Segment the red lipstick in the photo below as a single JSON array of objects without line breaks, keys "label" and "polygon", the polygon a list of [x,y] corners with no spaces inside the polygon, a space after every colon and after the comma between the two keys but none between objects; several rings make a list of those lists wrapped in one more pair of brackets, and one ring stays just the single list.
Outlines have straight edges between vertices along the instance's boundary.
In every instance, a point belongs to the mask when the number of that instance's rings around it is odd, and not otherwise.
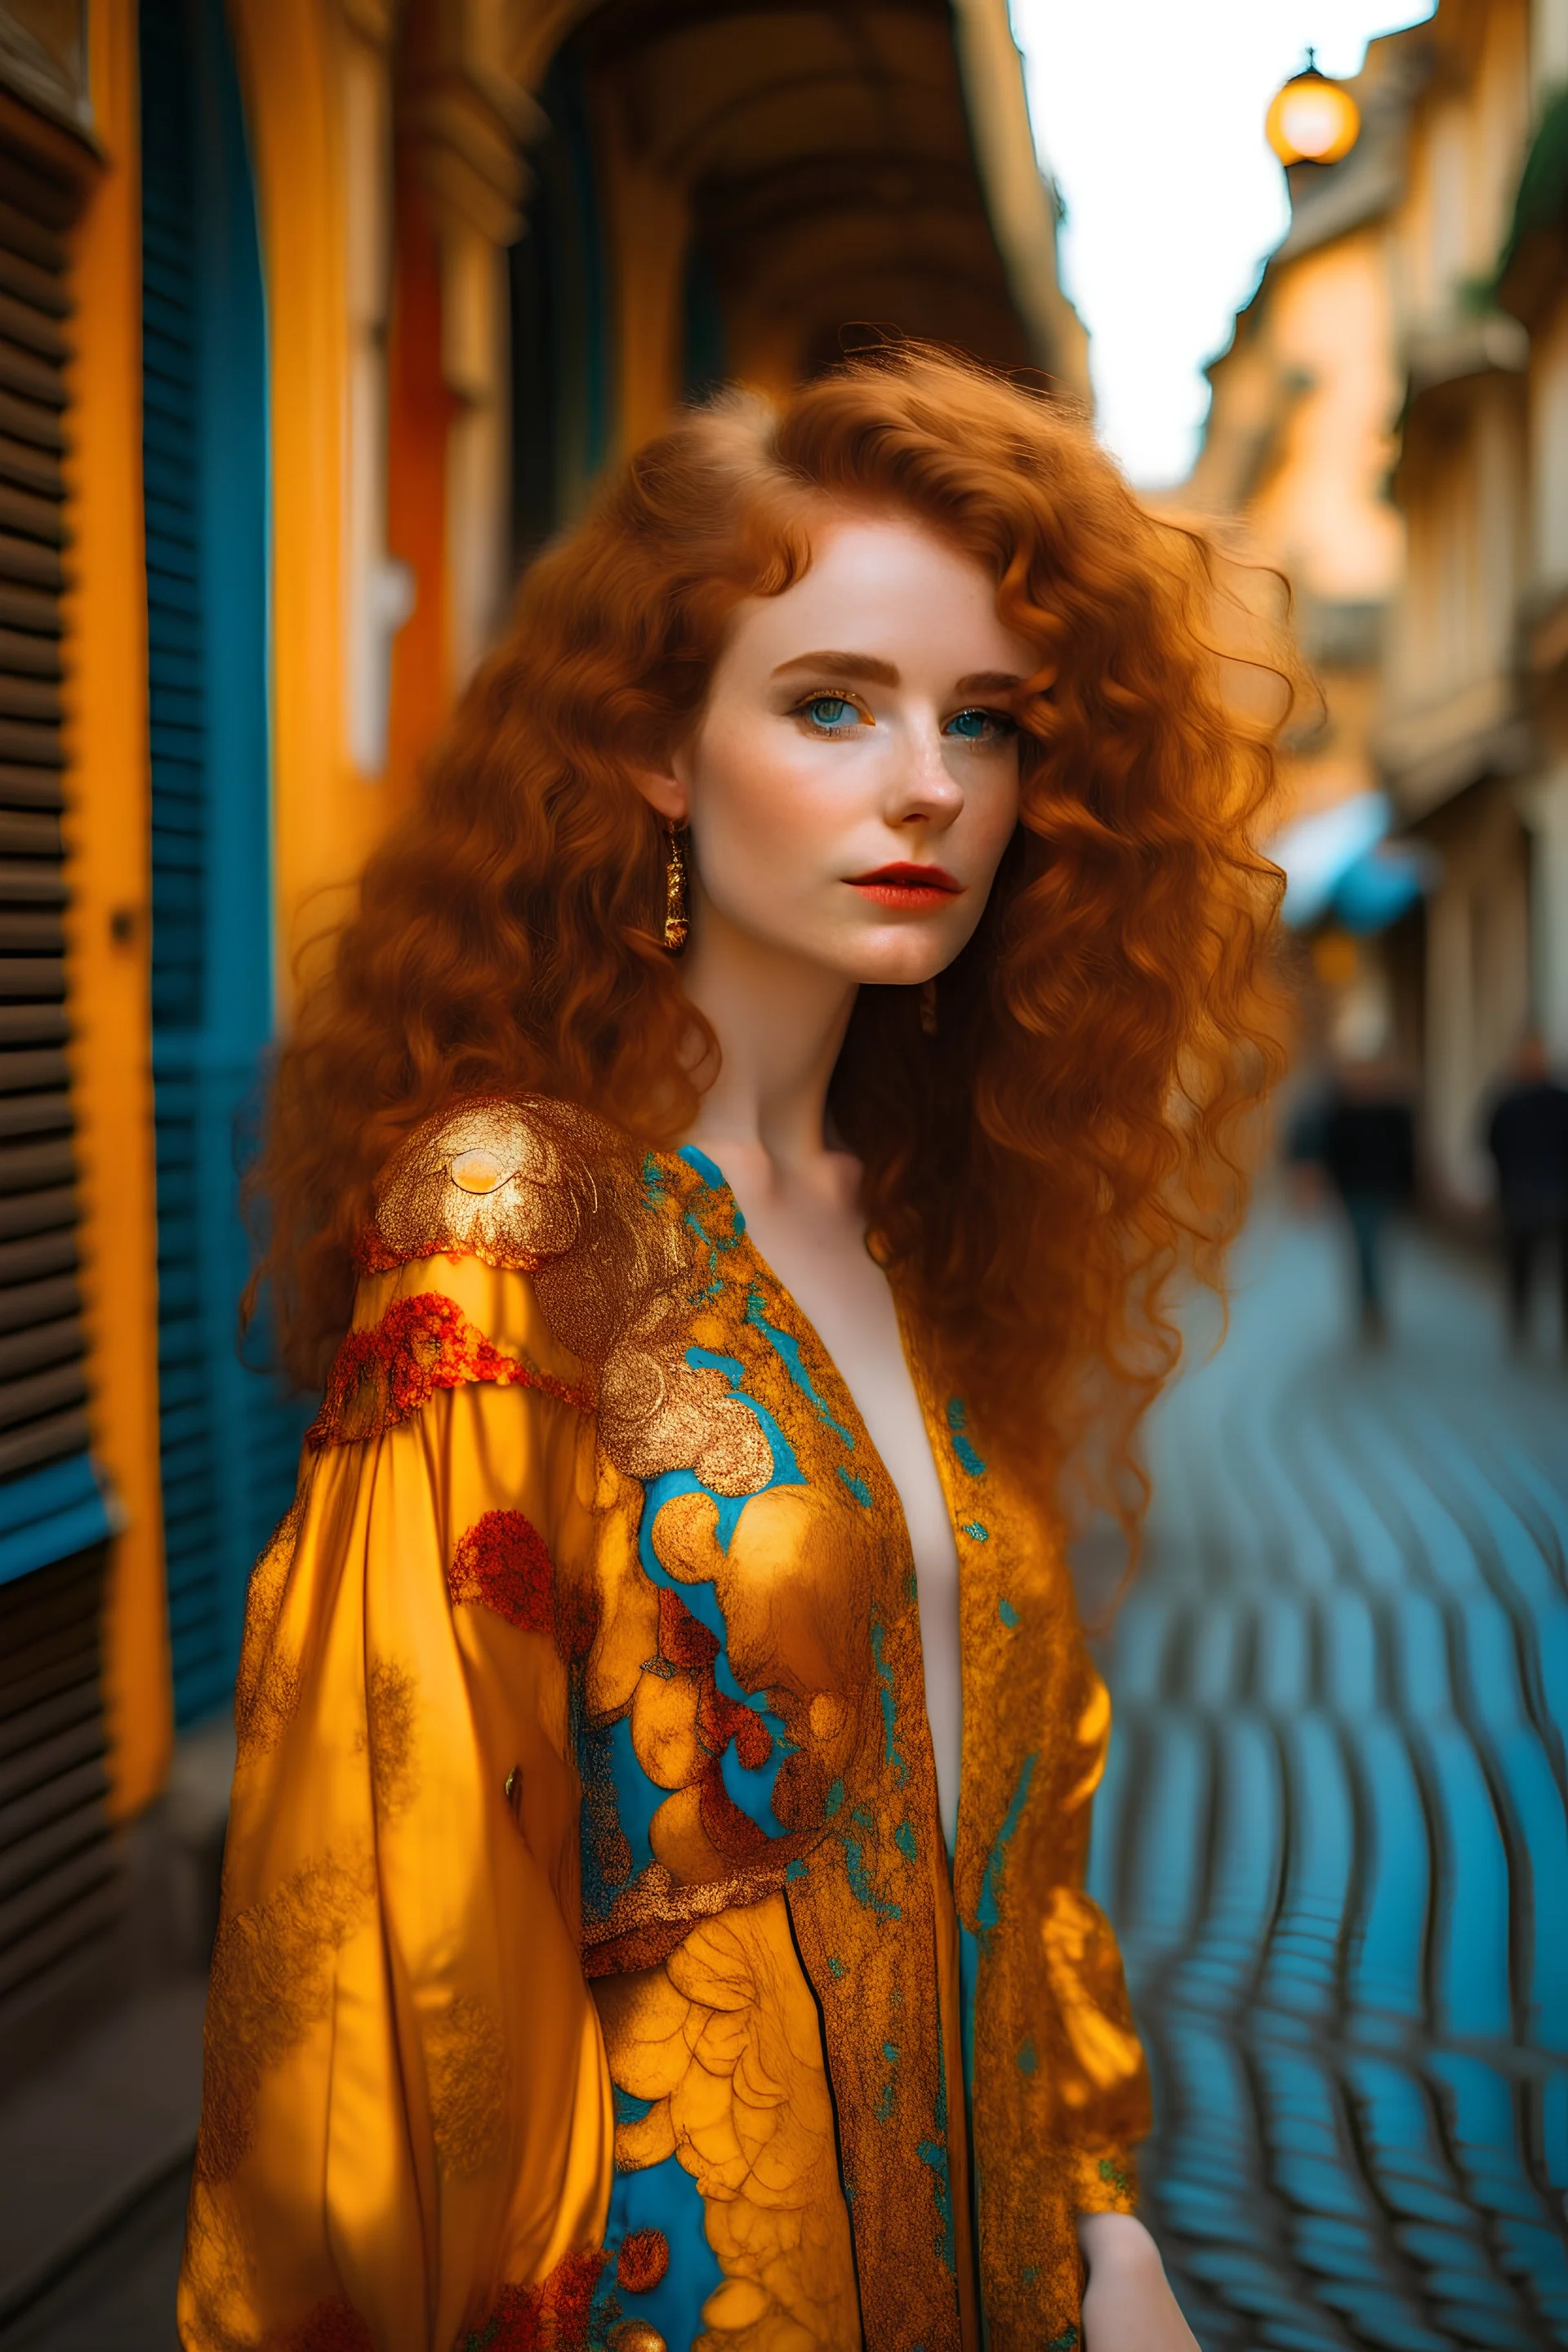
[{"label": "red lipstick", "polygon": [[865,897],[889,908],[916,911],[935,909],[963,887],[951,874],[938,866],[895,862],[859,877],[849,877],[850,885]]}]

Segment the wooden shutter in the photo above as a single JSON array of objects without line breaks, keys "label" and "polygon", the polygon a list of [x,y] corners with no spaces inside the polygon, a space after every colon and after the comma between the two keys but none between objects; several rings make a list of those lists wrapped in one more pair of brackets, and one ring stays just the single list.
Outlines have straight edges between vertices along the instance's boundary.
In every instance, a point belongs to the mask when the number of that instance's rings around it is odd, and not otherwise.
[{"label": "wooden shutter", "polygon": [[243,119],[222,0],[141,0],[138,21],[142,122],[143,436],[152,792],[152,985],[158,1220],[160,1419],[164,1539],[176,1722],[188,1727],[229,1704],[247,1574],[260,1545],[290,1500],[306,1415],[237,1360],[236,1314],[249,1256],[237,1205],[237,1133],[254,1096],[271,1019],[268,754],[268,751],[266,348],[260,255]]},{"label": "wooden shutter", "polygon": [[152,787],[152,968],[156,1134],[161,1452],[165,1556],[177,1717],[196,1720],[224,1700],[233,1674],[213,1570],[219,1533],[217,1438],[202,1326],[198,1052],[204,1006],[206,743],[200,517],[199,311],[189,36],[182,0],[152,0],[142,9],[143,438]]},{"label": "wooden shutter", "polygon": [[22,2036],[40,1998],[57,1999],[72,1977],[96,1964],[103,1928],[121,1899],[108,1826],[99,1636],[108,1514],[89,1458],[79,1269],[72,1108],[66,1051],[70,1018],[62,925],[68,893],[60,833],[65,784],[61,594],[70,560],[61,473],[69,425],[65,374],[71,327],[66,236],[79,205],[80,187],[29,149],[10,100],[0,117],[0,2042]]}]

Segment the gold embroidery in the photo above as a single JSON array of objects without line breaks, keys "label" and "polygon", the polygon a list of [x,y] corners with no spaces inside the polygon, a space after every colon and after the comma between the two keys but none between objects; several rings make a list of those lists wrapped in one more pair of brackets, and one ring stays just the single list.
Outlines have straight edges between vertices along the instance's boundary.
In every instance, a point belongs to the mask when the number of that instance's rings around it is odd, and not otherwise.
[{"label": "gold embroidery", "polygon": [[786,1866],[774,1857],[766,1857],[757,1865],[707,1881],[684,1882],[658,1861],[642,1871],[602,1923],[584,1922],[584,1970],[590,1981],[650,1966],[679,1942],[695,1922],[712,1919],[733,1908],[756,1903],[777,1890]]},{"label": "gold embroidery", "polygon": [[[1065,1566],[1044,1549],[1037,1519],[994,1466],[985,1467],[964,1435],[963,1410],[943,1415],[926,1399],[929,1421],[951,1434],[937,1454],[954,1518],[964,1521],[983,1499],[987,1538],[965,1550],[961,1592],[964,1685],[963,1804],[953,1885],[961,1915],[978,1941],[972,2090],[984,2294],[990,2341],[1003,2352],[1021,2352],[1079,2326],[1079,2272],[1073,2215],[1078,2210],[1132,2210],[1136,2188],[1125,2148],[1149,2128],[1148,2083],[1109,1923],[1081,1892],[1092,1800],[1110,1737],[1109,1700],[1086,1651]],[[1110,2165],[1120,2187],[1100,2176],[1101,2160]]]},{"label": "gold embroidery", "polygon": [[416,1765],[417,1719],[416,1684],[409,1671],[395,1661],[375,1656],[370,1663],[366,1685],[366,1741],[377,1813],[382,1820],[391,1822],[407,1811],[417,1792]]},{"label": "gold embroidery", "polygon": [[475,1099],[427,1122],[401,1146],[378,1187],[372,1248],[381,1245],[372,1263],[401,1264],[449,1252],[469,1254],[498,1268],[527,1271],[574,1248],[594,1193],[589,1159],[615,1140],[613,1131],[584,1111],[540,1097]]},{"label": "gold embroidery", "polygon": [[214,1948],[205,2034],[205,2074],[196,2169],[199,2179],[212,2184],[232,2178],[252,2144],[257,2097],[264,2073],[280,2063],[315,2022],[330,2014],[333,1957],[368,1912],[375,1891],[374,1873],[368,1859],[329,1853],[300,1867],[262,1901],[223,1920]]},{"label": "gold embroidery", "polygon": [[255,2271],[255,2252],[245,2225],[248,2217],[241,2201],[228,2189],[213,2189],[202,2177],[199,2162],[191,2194],[178,2301],[178,2318],[184,2341],[198,2344],[204,2352],[256,2352],[257,2337],[250,2288]]},{"label": "gold embroidery", "polygon": [[1111,2155],[1098,2155],[1090,2151],[1073,2151],[1069,2158],[1067,2188],[1069,2205],[1073,2212],[1136,2211],[1138,2200],[1137,2171],[1131,2157],[1122,2150]]},{"label": "gold embroidery", "polygon": [[260,1664],[237,1682],[235,1707],[237,1753],[242,1759],[268,1752],[280,1742],[298,1705],[301,1679],[298,1659],[284,1651],[274,1649],[267,1654]]},{"label": "gold embroidery", "polygon": [[1133,2026],[1113,1940],[1099,1906],[1076,1888],[1057,1885],[1040,1928],[1048,1980],[1062,2021],[1066,2045],[1061,2055],[1074,2062],[1062,2069],[1059,2093],[1065,2105],[1086,2110],[1121,2089],[1140,2085],[1143,2064],[1142,2047]]},{"label": "gold embroidery", "polygon": [[704,2198],[706,2231],[725,2279],[704,2305],[702,2345],[711,2352],[734,2342],[854,2352],[860,2341],[848,2224],[838,2181],[832,2118],[816,2010],[794,1957],[784,1905],[777,1895],[696,1929],[660,1967],[595,1986],[613,2081],[651,2105],[645,2117],[616,2128],[616,2167],[633,2171],[675,2152]]},{"label": "gold embroidery", "polygon": [[[753,1413],[731,1395],[721,1372],[688,1364],[692,1256],[689,1236],[645,1192],[643,1162],[631,1141],[586,1111],[539,1097],[468,1103],[417,1129],[395,1155],[378,1192],[374,1225],[361,1249],[365,1265],[384,1268],[447,1252],[470,1254],[497,1267],[531,1272],[541,1308],[556,1339],[596,1376],[598,1439],[609,1461],[632,1477],[648,1479],[674,1463],[689,1467],[714,1493],[741,1496],[761,1488],[772,1473],[771,1447]],[[470,1180],[479,1154],[505,1173],[490,1191],[475,1192],[453,1174],[459,1160]]]},{"label": "gold embroidery", "polygon": [[318,1416],[306,1434],[306,1446],[312,1451],[374,1439],[421,1412],[437,1391],[478,1382],[530,1387],[586,1412],[593,1401],[532,1365],[505,1354],[470,1323],[452,1298],[431,1291],[394,1300],[376,1325],[350,1330],[337,1352]]},{"label": "gold embroidery", "polygon": [[[852,2231],[867,2345],[880,2352],[911,2342],[958,2352],[959,2303],[934,1957],[935,1782],[925,1724],[914,1586],[896,1494],[832,1365],[744,1237],[729,1197],[678,1157],[658,1161],[652,1192],[669,1230],[694,1238],[684,1343],[736,1367],[734,1400],[784,1435],[785,1475],[721,1517],[715,1493],[676,1488],[644,1533],[665,1580],[658,1600],[706,1589],[703,1626],[722,1622],[727,1687],[751,1696],[709,1730],[679,1674],[700,1640],[637,1654],[641,1683],[627,1684],[614,1595],[584,1682],[591,1723],[627,1713],[632,1756],[665,1796],[647,1831],[654,1857],[600,1919],[587,1905],[585,1964],[605,2012],[614,2079],[647,2097],[647,2045],[641,2073],[616,2059],[615,1969],[690,1992],[681,1971],[700,1952],[707,1973],[700,2005],[668,2052],[682,2084],[616,2140],[623,2167],[656,2161],[673,2147],[704,2190],[710,2239],[731,2276],[704,2309],[705,2347],[789,2340],[852,2344],[854,2321],[814,2311],[813,2272],[836,2276],[819,2244],[800,2273],[789,2251],[826,2226]],[[843,2159],[797,2204],[784,2159],[807,2079],[731,2011],[802,2000],[824,2105],[829,2068]],[[775,1916],[784,1935],[764,1993],[721,1994],[720,1951]],[[759,2123],[735,2084],[774,2084]],[[723,1776],[692,1767],[733,1743]],[[584,1772],[590,1819],[597,1803],[591,1769]],[[688,1452],[649,1465],[659,1470],[689,1465]]]},{"label": "gold embroidery", "polygon": [[470,2178],[496,2160],[505,2147],[512,2086],[505,2045],[498,2020],[485,2002],[460,1995],[426,2027],[424,2039],[436,2147],[445,2174],[452,2179]]},{"label": "gold embroidery", "polygon": [[242,1756],[268,1752],[279,1741],[297,1704],[300,1685],[299,1661],[276,1646],[277,1628],[309,1496],[301,1492],[282,1518],[256,1561],[247,1589],[244,1634],[236,1684],[235,1717],[238,1751]]},{"label": "gold embroidery", "polygon": [[[678,2158],[698,2187],[724,2280],[702,2313],[702,2352],[857,2345],[856,2263],[867,2352],[913,2343],[954,2352],[966,2206],[962,2083],[944,2068],[935,1983],[950,1951],[913,1587],[896,1497],[834,1369],[744,1238],[728,1195],[678,1155],[643,1156],[587,1115],[529,1102],[472,1107],[423,1132],[424,1160],[401,1192],[391,1171],[365,1262],[390,1267],[452,1247],[528,1273],[574,1402],[598,1412],[597,1459],[563,1416],[539,1525],[586,1596],[571,1694],[584,1794],[583,1886],[598,1869],[584,1951],[616,2082],[651,2102],[615,2139],[623,2170]],[[994,2352],[1022,2352],[1079,2326],[1074,2210],[1130,2207],[1136,2193],[1124,2146],[1140,2127],[1142,2070],[1106,1925],[1079,1892],[1089,1803],[1107,1733],[1104,1693],[1085,1659],[1063,1574],[963,1419],[923,1398],[962,1539],[966,1743],[958,1905],[980,1948],[973,2087],[986,2315]],[[226,1923],[216,1961],[198,2210],[249,2147],[264,2074],[329,2012],[335,1956],[374,1896],[370,1874],[328,1859]],[[507,2079],[500,2019],[461,1999],[425,2025],[432,2131],[443,2177],[496,2166],[523,2084]],[[371,1658],[359,1773],[385,1823],[416,1794],[416,1688],[406,1664]],[[279,1551],[255,1586],[238,1711],[247,1749],[274,1743],[293,1706],[295,1663],[277,1649],[288,1559]],[[653,1785],[621,1819],[615,1785],[628,1748]],[[516,1752],[509,1734],[484,1759],[489,1804]],[[539,1856],[570,1888],[574,1929],[578,1857]],[[416,2013],[451,1991],[422,1982]]]},{"label": "gold embroidery", "polygon": [[647,2227],[631,2231],[622,2242],[616,2260],[616,2282],[624,2292],[639,2294],[647,2294],[662,2281],[669,2267],[669,2246],[666,2233],[656,2228]]}]

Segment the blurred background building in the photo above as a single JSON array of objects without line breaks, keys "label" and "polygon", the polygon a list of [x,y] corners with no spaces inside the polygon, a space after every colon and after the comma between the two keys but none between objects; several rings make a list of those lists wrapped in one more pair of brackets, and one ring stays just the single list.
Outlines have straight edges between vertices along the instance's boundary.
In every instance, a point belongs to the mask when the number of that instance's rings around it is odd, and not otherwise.
[{"label": "blurred background building", "polygon": [[236,1356],[236,1311],[247,1260],[236,1186],[267,1044],[288,1007],[294,957],[397,808],[531,550],[575,511],[599,466],[651,432],[679,396],[731,374],[782,385],[891,325],[1087,390],[1083,331],[1056,283],[1054,202],[1038,172],[1005,0],[880,0],[867,8],[633,0],[6,0],[0,4],[0,2081],[11,2090],[0,2141],[26,2186],[0,2216],[0,2327],[62,2278],[110,2217],[178,2176],[192,2143],[200,1997],[227,1780],[226,1722],[248,1564],[289,1498],[304,1414]]},{"label": "blurred background building", "polygon": [[[731,376],[779,386],[888,330],[931,335],[1089,397],[1084,332],[1057,278],[1057,195],[1039,168],[1005,0],[0,0],[0,2342],[74,2347],[94,2276],[93,2352],[163,2351],[199,2084],[199,2026],[231,1753],[227,1716],[248,1565],[289,1498],[304,1410],[236,1354],[247,1255],[237,1179],[296,966],[413,781],[529,554],[681,396]],[[1300,1228],[1243,1300],[1217,1385],[1183,1384],[1154,1456],[1172,1496],[1110,1662],[1121,1731],[1097,1833],[1097,1883],[1117,1914],[1168,2120],[1150,2168],[1209,2351],[1568,2344],[1568,2270],[1552,2233],[1568,2182],[1563,1821],[1568,1490],[1559,1390],[1515,1367],[1483,1431],[1468,1390],[1492,1302],[1444,1260],[1412,1259],[1417,1349],[1374,1362],[1342,1356],[1330,1243]],[[1270,113],[1292,218],[1211,373],[1210,423],[1177,508],[1215,515],[1288,579],[1323,701],[1292,736],[1275,824],[1300,960],[1308,1063],[1379,1072],[1415,1096],[1426,1198],[1452,1222],[1482,1214],[1485,1106],[1527,1027],[1568,1063],[1568,0],[1442,0],[1426,23],[1373,42],[1353,83],[1301,73]]]},{"label": "blurred background building", "polygon": [[1245,522],[1251,546],[1289,578],[1324,704],[1292,743],[1278,841],[1290,880],[1289,919],[1310,943],[1324,1045],[1342,1059],[1388,1058],[1417,1084],[1427,1197],[1448,1213],[1473,1216],[1489,1200],[1485,1105],[1531,1028],[1559,1063],[1568,1057],[1568,783],[1561,707],[1568,561],[1568,10],[1560,0],[1444,0],[1428,22],[1373,42],[1349,95],[1359,119],[1342,156],[1291,147],[1288,111],[1277,107],[1275,131],[1290,186],[1293,221],[1211,373],[1213,406],[1203,448],[1180,503]]}]

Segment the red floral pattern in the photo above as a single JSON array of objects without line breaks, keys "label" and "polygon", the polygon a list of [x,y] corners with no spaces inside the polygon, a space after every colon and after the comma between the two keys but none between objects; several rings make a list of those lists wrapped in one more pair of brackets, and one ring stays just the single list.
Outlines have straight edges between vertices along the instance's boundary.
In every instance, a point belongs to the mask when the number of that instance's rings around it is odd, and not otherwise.
[{"label": "red floral pattern", "polygon": [[305,1439],[312,1449],[372,1439],[416,1415],[438,1390],[450,1390],[473,1381],[527,1386],[552,1395],[580,1410],[591,1410],[592,1399],[545,1373],[506,1355],[472,1325],[454,1300],[432,1291],[395,1301],[374,1327],[348,1333],[333,1364],[320,1412]]},{"label": "red floral pattern", "polygon": [[[534,2286],[504,2285],[494,2297],[481,2324],[460,2338],[454,2352],[587,2352],[590,2307],[607,2258],[603,2249],[588,2248],[565,2258],[545,2281]],[[374,2352],[374,2340],[366,2321],[342,2297],[317,2305],[300,2324],[280,2336],[268,2336],[268,2352]],[[658,2239],[664,2260],[647,2284],[656,2284],[668,2265],[668,2248],[660,2232],[637,2232],[637,2239]]]},{"label": "red floral pattern", "polygon": [[601,2249],[587,2249],[565,2258],[537,2287],[506,2286],[500,2290],[480,2326],[463,2338],[458,2352],[586,2352],[591,2305],[606,2257]]},{"label": "red floral pattern", "polygon": [[353,1247],[352,1259],[357,1272],[366,1276],[395,1270],[407,1260],[404,1255],[393,1249],[372,1225],[363,1230]]},{"label": "red floral pattern", "polygon": [[344,2299],[335,2298],[314,2307],[299,2326],[290,2330],[281,2338],[268,2337],[268,2345],[277,2347],[277,2352],[374,2352],[374,2339],[367,2324]]},{"label": "red floral pattern", "polygon": [[717,1760],[733,1739],[740,1761],[748,1769],[762,1769],[771,1759],[773,1740],[755,1710],[719,1692],[713,1672],[720,1647],[716,1635],[691,1614],[676,1592],[663,1586],[658,1591],[660,1657],[668,1664],[690,1671],[705,1679],[697,1726],[705,1748]]},{"label": "red floral pattern", "polygon": [[519,1630],[541,1633],[553,1632],[552,1595],[554,1570],[548,1549],[531,1521],[520,1511],[494,1510],[486,1513],[461,1537],[447,1573],[452,1602],[482,1605]]},{"label": "red floral pattern", "polygon": [[552,1634],[562,1655],[568,1660],[586,1654],[597,1624],[597,1604],[591,1593],[557,1586],[554,1566],[542,1538],[523,1513],[499,1509],[485,1514],[461,1537],[447,1570],[448,1591],[455,1605],[481,1605],[519,1629]]},{"label": "red floral pattern", "polygon": [[767,1836],[731,1800],[722,1781],[722,1757],[732,1741],[742,1766],[755,1770],[766,1765],[773,1754],[773,1737],[755,1709],[719,1691],[713,1669],[721,1648],[717,1637],[690,1612],[677,1592],[664,1586],[658,1590],[660,1660],[665,1669],[690,1673],[701,1682],[697,1720],[698,1735],[710,1760],[702,1774],[699,1802],[703,1827],[721,1852],[736,1861],[751,1858],[768,1845]]}]

